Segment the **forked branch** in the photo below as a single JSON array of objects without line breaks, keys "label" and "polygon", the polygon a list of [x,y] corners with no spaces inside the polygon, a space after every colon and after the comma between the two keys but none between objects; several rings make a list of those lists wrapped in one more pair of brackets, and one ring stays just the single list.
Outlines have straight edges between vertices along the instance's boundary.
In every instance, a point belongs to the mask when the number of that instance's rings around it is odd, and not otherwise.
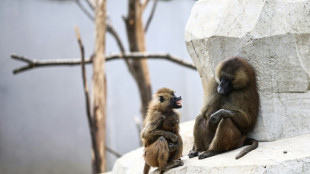
[{"label": "forked branch", "polygon": [[149,2],[149,0],[143,0],[143,3],[142,1],[140,5],[142,6],[142,11],[144,11],[146,7]]},{"label": "forked branch", "polygon": [[[124,45],[121,40],[119,35],[116,30],[112,24],[112,23],[107,14],[106,24],[106,28],[107,32],[111,34],[115,39],[118,45],[121,52],[124,53],[125,51]],[[80,1],[81,0],[75,0],[75,1],[78,6],[91,21],[94,21],[94,16],[84,7]],[[94,11],[94,8],[90,2],[91,1],[87,0],[86,1],[89,5]]]}]

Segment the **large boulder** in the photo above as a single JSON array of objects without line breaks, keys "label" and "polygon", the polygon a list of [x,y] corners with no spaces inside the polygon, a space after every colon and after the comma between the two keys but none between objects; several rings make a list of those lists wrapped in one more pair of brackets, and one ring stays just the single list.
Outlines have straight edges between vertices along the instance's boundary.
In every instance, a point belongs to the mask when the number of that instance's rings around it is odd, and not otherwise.
[{"label": "large boulder", "polygon": [[205,86],[206,81],[214,76],[214,69],[219,62],[230,57],[237,56],[245,58],[254,66],[257,71],[261,102],[261,111],[257,125],[251,136],[262,141],[269,141],[303,134],[310,133],[310,24],[310,0],[299,0],[295,1],[289,0],[255,0],[233,1],[225,0],[221,1],[217,0],[201,0],[195,3],[185,30],[185,40],[188,51],[201,76],[203,86]]}]

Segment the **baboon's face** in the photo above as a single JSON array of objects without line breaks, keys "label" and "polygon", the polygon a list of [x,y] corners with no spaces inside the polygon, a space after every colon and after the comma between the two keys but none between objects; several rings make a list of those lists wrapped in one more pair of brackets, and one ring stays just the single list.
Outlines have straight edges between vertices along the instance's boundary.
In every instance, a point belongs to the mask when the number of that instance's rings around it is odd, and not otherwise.
[{"label": "baboon's face", "polygon": [[227,95],[234,90],[242,89],[243,88],[247,86],[249,82],[249,79],[246,71],[244,68],[240,67],[239,69],[230,72],[228,71],[224,71],[224,70],[220,73],[218,89],[217,89],[219,94],[226,95]]},{"label": "baboon's face", "polygon": [[226,95],[230,93],[231,92],[233,88],[232,87],[232,79],[225,77],[221,77],[220,80],[220,84],[219,82],[218,87],[217,89],[218,93],[222,95]]},{"label": "baboon's face", "polygon": [[173,92],[172,94],[170,93],[162,93],[158,95],[159,105],[164,108],[170,109],[171,108],[181,108],[182,106],[182,100],[181,96],[179,97],[175,96]]},{"label": "baboon's face", "polygon": [[247,73],[246,69],[243,64],[236,60],[237,59],[233,59],[228,61],[224,61],[217,66],[216,71],[216,80],[218,84],[217,92],[222,95],[227,95],[233,91],[234,90],[240,89],[245,87],[248,85],[249,81],[248,73]]}]

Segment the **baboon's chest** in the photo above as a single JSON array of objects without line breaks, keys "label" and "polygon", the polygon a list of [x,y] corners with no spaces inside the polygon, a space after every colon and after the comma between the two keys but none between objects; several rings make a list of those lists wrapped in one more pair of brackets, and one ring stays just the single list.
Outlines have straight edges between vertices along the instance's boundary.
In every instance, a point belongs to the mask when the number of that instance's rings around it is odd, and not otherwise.
[{"label": "baboon's chest", "polygon": [[164,121],[163,124],[163,128],[164,130],[174,132],[174,133],[178,131],[179,127],[179,118],[173,116],[169,116],[171,117],[167,117]]}]

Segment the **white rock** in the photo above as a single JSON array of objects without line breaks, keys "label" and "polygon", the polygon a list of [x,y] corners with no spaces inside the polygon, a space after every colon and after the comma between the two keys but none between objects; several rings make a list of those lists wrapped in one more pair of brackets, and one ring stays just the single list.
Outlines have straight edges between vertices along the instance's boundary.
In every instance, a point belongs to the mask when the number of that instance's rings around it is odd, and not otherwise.
[{"label": "white rock", "polygon": [[299,173],[301,174],[310,173],[310,134],[300,136],[287,139],[280,140],[272,142],[261,142],[258,148],[238,160],[235,160],[235,156],[240,152],[241,148],[228,152],[209,158],[202,160],[198,160],[197,158],[191,159],[184,157],[184,161],[185,165],[181,167],[170,170],[165,174],[193,174],[197,173],[212,174],[216,173],[225,174],[237,174],[244,173],[259,174],[264,173],[295,174]]},{"label": "white rock", "polygon": [[261,100],[262,110],[256,126],[252,133],[248,135],[262,141],[278,139],[299,135],[306,134],[310,132],[310,91],[305,93],[261,93]]},{"label": "white rock", "polygon": [[[186,155],[190,149],[186,149],[182,159],[184,162],[184,166],[169,170],[164,174],[196,174],[200,173],[209,174],[219,173],[224,174],[234,174],[247,173],[256,174],[267,173],[296,174],[298,173],[303,174],[310,173],[310,134],[307,134],[291,138],[279,140],[272,142],[260,142],[259,147],[238,160],[235,160],[235,157],[244,147],[231,151],[217,155],[213,157],[202,160],[198,160],[197,158],[188,159]],[[142,156],[143,152],[143,147],[126,154],[117,160],[110,174],[142,174],[144,165],[144,161]],[[180,131],[188,135],[182,135],[185,143],[189,143],[186,141],[192,141],[192,132],[186,131],[191,129],[194,123],[193,121],[183,124]],[[154,172],[155,168],[152,168],[151,173],[156,174],[159,172]]]},{"label": "white rock", "polygon": [[201,0],[195,3],[193,8],[185,30],[185,39],[188,51],[201,76],[203,85],[210,78],[214,76],[214,71],[215,67],[220,61],[230,57],[237,56],[245,58],[255,67],[257,71],[259,87],[261,96],[261,114],[256,127],[252,136],[263,141],[269,141],[299,135],[305,133],[310,133],[310,95],[309,91],[310,87],[310,0],[298,0],[294,1],[290,0],[254,0],[234,1],[224,0],[220,1],[216,0]]}]

